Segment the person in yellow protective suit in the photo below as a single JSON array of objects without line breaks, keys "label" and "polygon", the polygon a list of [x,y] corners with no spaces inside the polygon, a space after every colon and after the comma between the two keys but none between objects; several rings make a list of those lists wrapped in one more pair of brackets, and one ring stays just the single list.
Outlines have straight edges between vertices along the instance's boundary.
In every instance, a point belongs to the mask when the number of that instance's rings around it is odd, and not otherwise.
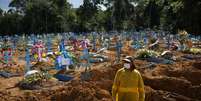
[{"label": "person in yellow protective suit", "polygon": [[137,71],[135,66],[131,57],[126,57],[123,61],[124,65],[122,69],[118,70],[115,77],[112,89],[112,96],[114,101],[144,101],[145,97],[144,89],[144,85],[143,80],[140,73]]}]

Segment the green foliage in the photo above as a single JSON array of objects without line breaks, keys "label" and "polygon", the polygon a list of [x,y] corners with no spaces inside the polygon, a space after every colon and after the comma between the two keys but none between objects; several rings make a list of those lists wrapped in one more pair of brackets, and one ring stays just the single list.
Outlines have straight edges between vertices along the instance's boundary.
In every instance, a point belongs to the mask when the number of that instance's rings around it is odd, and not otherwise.
[{"label": "green foliage", "polygon": [[141,49],[137,51],[136,56],[138,58],[144,58],[157,57],[159,56],[159,53],[155,51],[145,49]]},{"label": "green foliage", "polygon": [[183,52],[185,53],[199,55],[197,54],[201,54],[201,49],[199,48],[191,48],[189,49],[185,49]]},{"label": "green foliage", "polygon": [[[179,29],[184,29],[191,33],[201,33],[201,17],[201,1],[197,0],[83,0],[83,4],[78,8],[72,8],[72,5],[66,0],[12,0],[8,6],[13,8],[5,12],[0,8],[0,34],[12,34],[35,33],[44,33],[67,32],[71,31],[78,32],[101,31],[105,31],[116,30],[120,31],[125,30],[132,30],[138,27],[148,27],[153,28],[156,26],[161,26],[165,29],[171,30],[175,32]],[[101,4],[108,8],[103,11],[100,7]]]},{"label": "green foliage", "polygon": [[51,79],[53,77],[49,74],[44,72],[37,72],[39,73],[35,73],[27,76],[23,78],[23,80],[19,82],[19,87],[23,89],[30,89],[31,90],[36,89],[40,86],[42,86],[42,82],[46,80],[46,81]]},{"label": "green foliage", "polygon": [[47,81],[47,79],[51,79],[51,78],[48,73],[39,72],[37,73],[36,73],[29,75],[24,78],[23,79],[20,83],[21,84],[31,84],[29,85],[39,83],[46,79]]},{"label": "green foliage", "polygon": [[190,51],[191,53],[196,54],[201,54],[201,49],[197,48],[191,48]]}]

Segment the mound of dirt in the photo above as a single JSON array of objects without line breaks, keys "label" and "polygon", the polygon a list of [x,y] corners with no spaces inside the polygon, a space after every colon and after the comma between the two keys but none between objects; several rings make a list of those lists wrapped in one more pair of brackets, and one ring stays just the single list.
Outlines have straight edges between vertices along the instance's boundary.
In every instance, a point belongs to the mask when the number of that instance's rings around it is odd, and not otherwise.
[{"label": "mound of dirt", "polygon": [[145,101],[196,101],[196,100],[186,97],[185,96],[170,92],[166,91],[159,90],[155,90],[149,87],[150,86],[145,86],[146,96]]},{"label": "mound of dirt", "polygon": [[193,66],[196,68],[201,70],[201,61],[196,61],[198,62],[194,62]]},{"label": "mound of dirt", "polygon": [[[199,78],[197,78],[201,76],[201,71],[196,68],[193,67],[193,62],[181,62],[176,64],[170,65],[157,65],[157,67],[156,68],[152,70],[148,69],[142,71],[145,85],[149,86],[153,89],[157,91],[163,92],[168,92],[172,94],[177,97],[179,97],[176,101],[192,101],[201,100],[200,98],[200,94],[201,92],[200,87],[201,79]],[[185,98],[187,98],[190,100],[183,100],[185,99],[179,100],[180,98],[180,97]],[[175,100],[171,100],[169,101],[174,101]],[[153,100],[156,101],[158,100]],[[162,101],[164,100],[159,100]],[[165,94],[167,93],[163,93]],[[166,100],[168,101],[170,100]]]},{"label": "mound of dirt", "polygon": [[201,78],[196,78],[201,76],[201,70],[199,70],[195,68],[192,67],[192,64],[191,66],[185,67],[180,68],[172,66],[173,67],[167,66],[162,66],[155,68],[155,69],[152,73],[153,76],[166,76],[170,77],[183,78],[191,82],[193,86],[194,85],[199,85],[201,82]]},{"label": "mound of dirt", "polygon": [[162,77],[163,76],[159,77],[147,77],[143,76],[144,81],[145,85],[148,85],[154,89],[159,90],[163,90],[171,92],[179,93],[180,94],[186,95],[188,94],[185,94],[189,92],[186,92],[186,88],[190,87],[191,85],[192,84],[188,81],[183,79],[180,79],[172,77],[164,77],[166,76]]},{"label": "mound of dirt", "polygon": [[0,71],[5,71],[11,73],[23,74],[24,72],[24,66],[18,65],[14,65],[16,66],[8,66],[1,68],[0,67]]},{"label": "mound of dirt", "polygon": [[[73,82],[67,85],[69,86],[62,91],[58,91],[62,93],[59,94],[59,93],[51,97],[52,100],[61,101],[65,101],[63,100],[68,101],[104,101],[102,100],[109,101],[105,99],[111,99],[111,97],[110,93],[106,90],[98,88],[93,82],[83,82],[81,81],[79,82],[75,81],[77,82]],[[81,84],[79,83],[82,82]]]},{"label": "mound of dirt", "polygon": [[48,62],[38,62],[30,68],[33,70],[43,70],[41,71],[46,70],[49,68],[54,66],[54,65]]},{"label": "mound of dirt", "polygon": [[[64,83],[60,83],[53,85],[46,86],[38,90],[30,91],[19,91],[22,93],[17,96],[13,95],[11,91],[3,92],[2,94],[0,90],[0,98],[2,98],[2,101],[11,101],[15,100],[24,101],[78,101],[112,101],[111,94],[112,86],[115,75],[118,69],[122,68],[122,64],[114,64],[116,65],[104,66],[100,68],[93,69],[88,72],[90,74],[87,80],[82,79],[83,72],[76,74],[76,77],[72,81]],[[171,65],[166,65],[156,64],[156,67],[152,69],[148,68],[142,68],[150,63],[142,60],[135,60],[135,64],[141,73],[144,80],[145,85],[146,101],[197,101],[201,100],[201,88],[200,81],[199,77],[201,76],[201,71],[197,68],[194,67],[195,63],[182,61],[176,63]],[[39,63],[33,66],[33,67],[37,69],[46,68],[52,65],[45,63]]]}]

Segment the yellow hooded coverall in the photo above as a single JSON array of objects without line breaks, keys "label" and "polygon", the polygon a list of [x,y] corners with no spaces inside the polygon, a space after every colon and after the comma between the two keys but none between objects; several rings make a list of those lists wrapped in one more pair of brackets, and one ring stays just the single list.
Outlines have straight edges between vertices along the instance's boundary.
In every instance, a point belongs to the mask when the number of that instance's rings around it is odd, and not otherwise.
[{"label": "yellow hooded coverall", "polygon": [[126,69],[123,68],[119,70],[118,71],[116,74],[114,82],[112,89],[112,97],[117,99],[115,100],[117,101],[144,101],[145,97],[144,89],[144,85],[143,80],[140,73],[136,70],[130,71]]}]

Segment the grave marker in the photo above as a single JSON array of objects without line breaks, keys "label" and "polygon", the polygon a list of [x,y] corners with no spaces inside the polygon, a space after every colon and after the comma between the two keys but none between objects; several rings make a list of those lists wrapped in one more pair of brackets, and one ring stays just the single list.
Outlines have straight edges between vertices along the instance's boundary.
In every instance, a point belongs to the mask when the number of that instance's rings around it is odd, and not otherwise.
[{"label": "grave marker", "polygon": [[96,50],[96,44],[97,36],[95,32],[91,35],[93,35],[92,38],[93,47],[92,48],[95,52]]},{"label": "grave marker", "polygon": [[47,52],[52,52],[52,46],[51,39],[52,38],[48,37],[47,44]]},{"label": "grave marker", "polygon": [[59,51],[61,52],[65,50],[65,48],[64,39],[62,39],[59,46]]},{"label": "grave marker", "polygon": [[121,53],[121,49],[123,46],[121,42],[121,40],[118,40],[116,43],[116,62],[119,62],[120,61]]},{"label": "grave marker", "polygon": [[83,54],[80,58],[80,60],[84,60],[86,62],[81,64],[83,65],[82,66],[86,67],[85,68],[85,70],[86,72],[89,68],[90,70],[90,58],[89,51],[86,47],[83,51]]},{"label": "grave marker", "polygon": [[26,62],[26,66],[25,73],[29,71],[30,71],[30,53],[28,48],[26,48],[26,54],[25,58]]}]

